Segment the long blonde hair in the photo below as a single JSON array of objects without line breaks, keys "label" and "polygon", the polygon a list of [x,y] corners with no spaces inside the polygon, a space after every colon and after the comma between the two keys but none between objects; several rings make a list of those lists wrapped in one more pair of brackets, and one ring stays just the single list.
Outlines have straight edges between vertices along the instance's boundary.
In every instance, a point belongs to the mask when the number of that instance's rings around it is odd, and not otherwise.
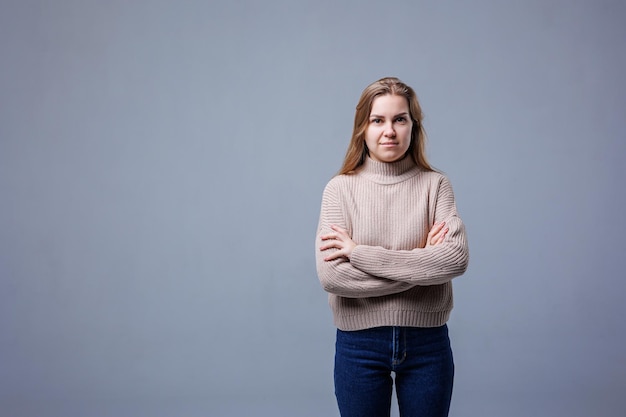
[{"label": "long blonde hair", "polygon": [[367,129],[373,101],[376,97],[387,95],[398,95],[406,98],[409,106],[409,111],[413,124],[411,135],[411,142],[407,153],[417,165],[429,171],[435,171],[428,162],[425,153],[425,146],[426,134],[422,124],[423,116],[422,110],[415,93],[413,89],[395,77],[386,77],[375,82],[366,87],[362,94],[356,107],[353,132],[342,167],[338,174],[352,174],[364,163],[369,153],[365,141],[365,133]]}]

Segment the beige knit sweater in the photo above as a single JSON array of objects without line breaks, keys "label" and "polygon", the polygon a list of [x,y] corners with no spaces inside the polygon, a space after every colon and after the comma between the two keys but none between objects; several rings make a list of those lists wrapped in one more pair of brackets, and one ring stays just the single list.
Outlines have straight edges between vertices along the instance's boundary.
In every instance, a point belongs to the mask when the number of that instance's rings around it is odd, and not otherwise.
[{"label": "beige knit sweater", "polygon": [[[434,327],[446,324],[453,306],[451,279],[464,273],[468,264],[469,254],[464,225],[458,216],[451,186],[445,175],[420,169],[409,157],[394,163],[378,162],[368,158],[355,175],[338,175],[331,179],[324,190],[316,242],[316,259],[318,275],[323,288],[329,293],[329,303],[333,312],[335,325],[342,330],[357,330],[380,326]],[[321,252],[321,235],[330,232],[333,224],[346,229],[356,244],[350,259],[342,258],[330,261],[323,261],[333,249]],[[442,243],[425,249],[427,235],[433,224],[444,220],[449,231]]]}]

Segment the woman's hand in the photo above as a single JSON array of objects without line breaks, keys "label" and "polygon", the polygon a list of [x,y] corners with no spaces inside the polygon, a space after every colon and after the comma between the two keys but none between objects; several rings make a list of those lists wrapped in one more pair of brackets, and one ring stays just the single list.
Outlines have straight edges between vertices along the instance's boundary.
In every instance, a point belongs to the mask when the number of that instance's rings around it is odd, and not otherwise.
[{"label": "woman's hand", "polygon": [[321,240],[325,242],[320,248],[320,251],[324,251],[333,248],[339,249],[324,259],[324,261],[330,261],[342,257],[348,258],[349,259],[353,250],[357,245],[348,234],[346,230],[332,224],[331,228],[334,232],[329,233],[321,236]]},{"label": "woman's hand", "polygon": [[441,222],[433,225],[433,226],[428,234],[426,244],[426,248],[433,246],[443,242],[446,235],[449,229],[445,227],[445,222]]}]

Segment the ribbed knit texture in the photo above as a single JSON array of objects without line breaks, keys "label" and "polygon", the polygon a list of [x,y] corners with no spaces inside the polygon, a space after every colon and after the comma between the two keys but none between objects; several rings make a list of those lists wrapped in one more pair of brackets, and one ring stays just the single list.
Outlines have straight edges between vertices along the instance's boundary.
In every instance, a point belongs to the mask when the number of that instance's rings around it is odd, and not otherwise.
[{"label": "ribbed knit texture", "polygon": [[[356,174],[335,176],[327,185],[323,194],[316,244],[317,271],[322,286],[328,293],[335,324],[340,330],[357,330],[381,326],[435,327],[446,324],[453,306],[451,279],[464,273],[468,264],[469,254],[464,225],[458,216],[451,186],[445,175],[420,169],[409,157],[394,163],[381,163],[368,158]],[[320,252],[321,241],[320,236],[330,232],[333,224],[346,229],[356,244],[350,259],[342,258],[326,262],[324,258],[336,249]],[[443,242],[425,249],[427,235],[434,223],[445,221],[449,230]]]}]

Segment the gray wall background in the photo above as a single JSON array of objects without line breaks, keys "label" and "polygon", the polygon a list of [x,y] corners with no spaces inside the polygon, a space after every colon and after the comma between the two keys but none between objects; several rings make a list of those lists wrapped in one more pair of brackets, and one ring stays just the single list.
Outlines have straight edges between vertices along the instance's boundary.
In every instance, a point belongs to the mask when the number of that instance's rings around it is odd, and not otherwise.
[{"label": "gray wall background", "polygon": [[332,383],[334,329],[327,302],[316,278],[313,243],[322,189],[339,167],[349,139],[355,103],[364,86],[383,76],[396,75],[415,88],[425,109],[431,162],[450,176],[470,238],[471,266],[455,283],[456,305],[450,325],[458,370],[451,416],[622,416],[626,407],[624,235],[626,68],[626,4],[621,1],[264,1],[1,1],[0,12],[0,416],[52,416],[337,416]]}]

